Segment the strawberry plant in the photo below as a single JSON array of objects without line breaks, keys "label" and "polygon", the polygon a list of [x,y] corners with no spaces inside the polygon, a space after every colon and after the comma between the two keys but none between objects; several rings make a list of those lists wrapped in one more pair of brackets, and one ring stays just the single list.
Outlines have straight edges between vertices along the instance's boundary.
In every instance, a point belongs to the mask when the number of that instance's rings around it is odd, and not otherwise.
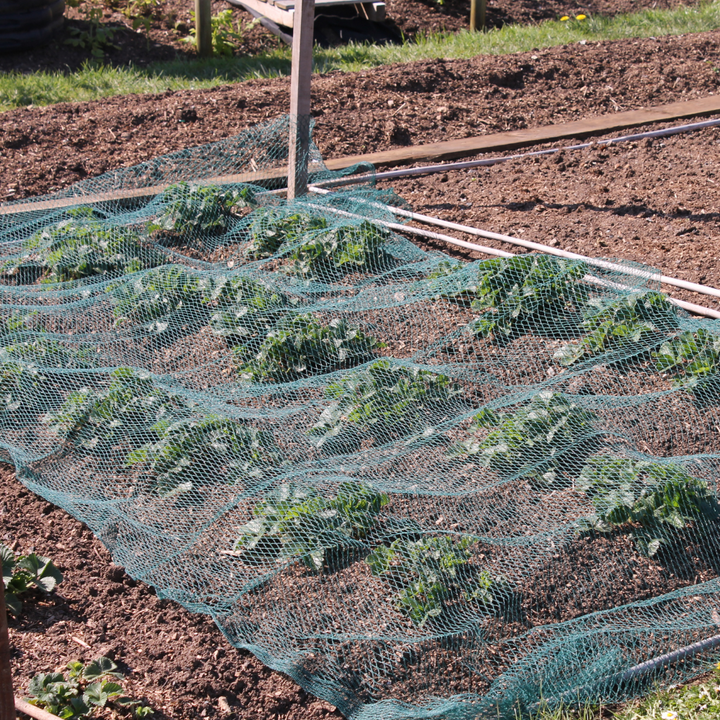
[{"label": "strawberry plant", "polygon": [[351,448],[358,445],[363,435],[370,435],[381,441],[412,434],[429,435],[435,431],[432,424],[440,413],[446,414],[450,401],[462,394],[462,388],[444,375],[392,363],[383,358],[327,387],[325,395],[332,400],[310,432],[315,445],[331,451]]},{"label": "strawberry plant", "polygon": [[720,369],[720,336],[701,328],[694,332],[686,331],[665,342],[653,356],[656,361],[656,369],[674,375],[674,384],[679,387],[684,387],[702,400],[714,400],[720,392],[720,380],[717,376]]},{"label": "strawberry plant", "polygon": [[64,282],[100,275],[117,276],[156,266],[165,262],[164,256],[152,248],[142,245],[136,232],[128,228],[114,226],[97,218],[91,208],[79,208],[69,211],[70,218],[45,228],[34,235],[23,243],[23,250],[20,255],[4,263],[2,269],[7,275],[21,274],[31,267],[36,267],[42,273],[43,282]]},{"label": "strawberry plant", "polygon": [[63,579],[63,575],[49,558],[33,554],[16,556],[11,549],[0,543],[0,558],[2,562],[3,580],[6,607],[13,615],[17,616],[21,613],[23,604],[20,596],[31,590],[36,590],[46,594],[53,592],[55,588]]},{"label": "strawberry plant", "polygon": [[388,503],[388,496],[363,483],[342,482],[335,497],[328,498],[312,488],[298,486],[282,485],[268,498],[257,504],[253,510],[253,519],[242,528],[242,533],[234,548],[247,563],[258,564],[296,558],[311,570],[320,573],[326,568],[336,566],[341,562],[342,550],[353,545],[353,541],[362,540],[375,527],[379,514]]},{"label": "strawberry plant", "polygon": [[463,535],[458,539],[447,536],[421,538],[417,540],[399,538],[389,546],[379,545],[366,559],[373,575],[386,578],[397,593],[396,598],[397,608],[421,628],[429,621],[439,622],[452,612],[452,608],[464,604],[474,605],[487,612],[497,606],[496,592],[501,584],[488,573],[470,564],[472,538]]},{"label": "strawberry plant", "polygon": [[256,189],[248,185],[244,186],[240,189],[227,189],[212,185],[195,185],[182,181],[167,187],[155,202],[162,208],[157,216],[147,224],[147,231],[173,235],[190,236],[202,233],[215,235],[223,233],[229,229],[232,218],[236,217],[235,211],[241,208],[254,206],[254,200]]},{"label": "strawberry plant", "polygon": [[492,335],[496,340],[508,339],[514,334],[535,326],[550,330],[551,319],[558,320],[572,313],[585,302],[587,291],[579,281],[587,274],[587,265],[584,261],[562,259],[552,256],[527,254],[506,258],[496,258],[480,263],[478,270],[478,283],[474,286],[475,298],[470,305],[473,309],[483,311],[479,319],[473,322],[472,329],[476,334],[484,337]]},{"label": "strawberry plant", "polygon": [[690,475],[679,467],[648,461],[599,456],[589,459],[578,478],[577,487],[590,497],[597,514],[583,525],[598,532],[608,532],[618,527],[624,527],[634,534],[638,549],[647,556],[653,557],[662,545],[669,545],[683,538],[683,532],[691,526],[707,528],[707,523],[714,523],[720,516],[720,508],[716,497],[705,482]]},{"label": "strawberry plant", "polygon": [[256,210],[251,217],[252,221],[249,227],[250,240],[245,251],[252,259],[261,259],[273,256],[286,243],[290,244],[300,241],[309,233],[327,228],[327,221],[324,217],[314,215],[306,211],[293,208],[278,208],[269,207]]},{"label": "strawberry plant", "polygon": [[94,349],[89,347],[67,347],[55,340],[41,337],[36,339],[17,342],[0,347],[0,365],[6,362],[21,361],[46,368],[71,369],[84,369],[91,368],[96,366]]},{"label": "strawberry plant", "polygon": [[677,327],[678,323],[675,308],[662,293],[645,290],[627,294],[609,302],[601,297],[589,300],[583,313],[584,317],[582,327],[589,332],[581,341],[566,345],[557,352],[554,357],[561,365],[569,366],[583,358],[601,353],[633,346],[658,338]]},{"label": "strawberry plant", "polygon": [[145,444],[153,426],[172,411],[177,411],[185,406],[180,399],[154,386],[151,378],[143,376],[128,368],[119,368],[111,373],[108,384],[104,387],[86,387],[71,393],[58,411],[45,416],[44,420],[55,434],[86,452],[104,454],[119,445],[137,447]]},{"label": "strawberry plant", "polygon": [[171,417],[163,418],[150,428],[150,432],[156,436],[157,440],[145,444],[130,453],[126,460],[126,466],[147,462],[149,468],[149,489],[162,495],[174,494],[191,491],[205,485],[219,483],[234,484],[242,480],[262,478],[269,468],[282,462],[282,454],[271,433],[216,415],[209,414],[204,416],[178,419]]},{"label": "strawberry plant", "polygon": [[236,357],[240,360],[239,371],[242,379],[257,382],[285,382],[313,375],[326,373],[360,364],[373,357],[374,351],[383,345],[373,338],[365,335],[359,328],[349,325],[342,319],[335,318],[326,325],[322,324],[310,314],[295,314],[280,322],[274,329],[269,331],[255,354],[249,357],[247,345],[236,348]]},{"label": "strawberry plant", "polygon": [[568,485],[581,469],[583,461],[596,445],[594,422],[597,418],[597,414],[582,408],[563,394],[545,390],[536,395],[523,407],[512,413],[497,413],[491,410],[484,410],[475,417],[470,429],[495,428],[482,439],[472,437],[453,446],[448,454],[454,457],[473,456],[484,466],[505,477],[528,477],[537,488],[552,488],[560,484]]},{"label": "strawberry plant", "polygon": [[28,685],[29,703],[45,710],[50,713],[66,720],[90,717],[97,708],[114,707],[118,709],[133,709],[133,714],[136,718],[145,717],[153,713],[152,709],[129,697],[123,695],[123,689],[118,680],[122,680],[124,676],[119,672],[116,664],[107,657],[100,657],[84,665],[78,661],[69,662],[67,677],[62,673],[39,674],[33,677]]},{"label": "strawberry plant", "polygon": [[14,427],[20,427],[29,422],[29,414],[37,413],[43,410],[46,404],[57,397],[58,389],[52,381],[47,372],[33,364],[7,360],[0,363],[0,422],[11,420]]},{"label": "strawberry plant", "polygon": [[215,334],[227,339],[228,344],[235,346],[243,346],[241,352],[246,355],[257,351],[260,343],[295,302],[282,293],[271,289],[260,283],[245,277],[220,277],[214,282],[211,290],[205,297],[205,302],[214,308],[209,323],[210,327]]},{"label": "strawberry plant", "polygon": [[164,333],[203,316],[203,302],[209,290],[210,281],[184,267],[176,265],[166,265],[131,278],[124,278],[110,285],[108,289],[114,305],[114,313],[117,325],[126,324],[144,323],[149,330],[158,334]]},{"label": "strawberry plant", "polygon": [[289,262],[288,271],[303,278],[331,279],[353,272],[375,272],[387,265],[388,257],[384,250],[384,245],[391,238],[390,231],[364,220],[360,225],[351,224],[335,226],[326,230],[306,234],[300,241],[289,248],[286,256]]}]

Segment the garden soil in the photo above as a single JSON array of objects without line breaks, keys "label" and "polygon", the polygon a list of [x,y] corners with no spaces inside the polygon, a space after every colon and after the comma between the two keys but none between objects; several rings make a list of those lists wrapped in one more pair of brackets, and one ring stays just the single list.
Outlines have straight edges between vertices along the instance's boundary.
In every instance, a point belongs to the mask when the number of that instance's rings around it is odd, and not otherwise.
[{"label": "garden soil", "polygon": [[[6,467],[0,480],[1,541],[14,544],[18,552],[36,551],[53,557],[67,577],[54,598],[29,603],[23,618],[11,621],[14,678],[21,693],[32,674],[61,668],[69,659],[111,654],[128,673],[128,691],[158,709],[160,717],[317,718],[340,717],[330,706],[307,695],[284,676],[267,670],[249,654],[232,649],[211,621],[156,598],[151,590],[112,565],[106,551],[79,522],[20,487]],[[498,58],[426,62],[346,75],[337,73],[317,78],[312,90],[317,142],[325,158],[559,122],[705,96],[718,91],[720,32],[692,36],[579,45]],[[649,264],[688,280],[720,286],[717,170],[720,130],[709,130],[665,139],[561,153],[550,158],[515,161],[490,168],[440,174],[391,183],[402,196],[419,211],[593,255],[619,257]],[[207,91],[115,98],[92,103],[17,110],[0,115],[0,195],[6,200],[42,194],[114,168],[132,165],[160,154],[233,135],[252,124],[288,110],[287,80],[266,80]],[[672,574],[658,561],[636,557],[623,602],[649,597],[717,575],[713,561],[689,546],[686,572]],[[557,560],[559,577],[567,573],[565,563],[588,575],[613,572],[613,561],[634,551],[609,537],[605,555],[587,553],[580,541]],[[550,586],[534,582],[537,596],[528,613],[543,607],[547,617],[531,617],[532,623],[568,619],[599,608],[610,599],[595,597],[598,607],[581,607],[569,597],[551,605],[541,599]],[[717,307],[716,300],[678,292],[677,296]],[[698,452],[691,436],[686,453]]]}]

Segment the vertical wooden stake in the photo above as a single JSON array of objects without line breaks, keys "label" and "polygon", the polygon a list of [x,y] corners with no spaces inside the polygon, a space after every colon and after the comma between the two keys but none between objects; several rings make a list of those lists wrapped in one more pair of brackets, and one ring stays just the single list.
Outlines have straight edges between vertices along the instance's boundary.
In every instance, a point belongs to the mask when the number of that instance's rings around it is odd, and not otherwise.
[{"label": "vertical wooden stake", "polygon": [[10,664],[10,651],[7,618],[7,613],[4,596],[4,584],[0,580],[0,720],[15,720],[16,717],[12,683],[12,678]]},{"label": "vertical wooden stake", "polygon": [[477,31],[485,28],[486,24],[486,10],[487,0],[471,0],[471,4],[470,27],[471,31]]},{"label": "vertical wooden stake", "polygon": [[315,0],[297,0],[295,6],[293,30],[289,147],[288,164],[288,199],[292,199],[306,193],[307,189],[310,124],[310,102]]},{"label": "vertical wooden stake", "polygon": [[213,54],[212,41],[211,10],[211,0],[195,0],[195,20],[196,34],[197,52],[200,57],[209,57]]}]

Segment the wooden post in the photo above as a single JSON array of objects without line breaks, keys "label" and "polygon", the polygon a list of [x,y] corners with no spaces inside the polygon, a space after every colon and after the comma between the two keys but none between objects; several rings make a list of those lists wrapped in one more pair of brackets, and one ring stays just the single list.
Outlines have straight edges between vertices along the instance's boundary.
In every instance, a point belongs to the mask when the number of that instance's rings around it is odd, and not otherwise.
[{"label": "wooden post", "polygon": [[288,167],[288,200],[306,194],[308,174],[307,168],[310,134],[310,102],[315,0],[297,0],[295,7],[293,30],[289,144]]},{"label": "wooden post", "polygon": [[12,678],[10,664],[10,651],[8,631],[7,616],[4,594],[4,583],[0,582],[0,720],[15,720],[16,717],[12,683]]},{"label": "wooden post", "polygon": [[197,51],[200,57],[209,57],[213,54],[212,41],[211,8],[211,0],[195,0],[195,20]]},{"label": "wooden post", "polygon": [[486,24],[486,10],[487,0],[471,0],[471,4],[470,27],[471,31],[477,31],[485,28]]}]

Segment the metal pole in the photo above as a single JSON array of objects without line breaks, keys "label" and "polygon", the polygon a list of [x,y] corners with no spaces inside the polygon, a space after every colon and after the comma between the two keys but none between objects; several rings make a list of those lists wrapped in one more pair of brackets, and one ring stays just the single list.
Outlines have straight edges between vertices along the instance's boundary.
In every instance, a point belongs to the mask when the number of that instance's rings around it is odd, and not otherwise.
[{"label": "metal pole", "polygon": [[10,651],[7,618],[7,613],[4,594],[4,583],[0,582],[0,720],[15,720],[16,717],[12,683],[12,678],[10,664]]},{"label": "metal pole", "polygon": [[211,8],[211,0],[195,0],[195,18],[196,34],[197,52],[200,57],[209,57],[213,54],[212,41]]},{"label": "metal pole", "polygon": [[288,168],[288,183],[287,198],[292,199],[307,192],[308,171],[307,166],[309,149],[310,121],[310,102],[315,0],[297,0],[294,15],[293,32],[289,143]]}]

